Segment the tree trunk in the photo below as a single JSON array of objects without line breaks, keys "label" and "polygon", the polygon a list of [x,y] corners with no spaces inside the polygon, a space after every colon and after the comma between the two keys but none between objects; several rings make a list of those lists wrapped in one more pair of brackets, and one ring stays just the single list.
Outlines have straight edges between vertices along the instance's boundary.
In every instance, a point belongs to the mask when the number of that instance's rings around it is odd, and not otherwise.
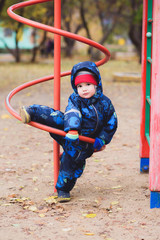
[{"label": "tree trunk", "polygon": [[67,38],[64,38],[65,44],[66,42],[65,53],[66,58],[67,57],[71,57],[72,55],[73,49],[75,44],[75,40]]},{"label": "tree trunk", "polygon": [[0,0],[0,15],[2,11],[4,6],[5,0]]},{"label": "tree trunk", "polygon": [[20,62],[21,58],[20,56],[20,52],[18,44],[19,43],[18,39],[17,35],[18,37],[18,30],[16,30],[15,44],[16,45],[15,52],[15,59],[17,63]]},{"label": "tree trunk", "polygon": [[130,25],[129,34],[129,38],[130,38],[132,42],[135,47],[139,57],[139,61],[141,62],[141,55],[142,39],[142,25],[137,26],[137,25],[132,24]]}]

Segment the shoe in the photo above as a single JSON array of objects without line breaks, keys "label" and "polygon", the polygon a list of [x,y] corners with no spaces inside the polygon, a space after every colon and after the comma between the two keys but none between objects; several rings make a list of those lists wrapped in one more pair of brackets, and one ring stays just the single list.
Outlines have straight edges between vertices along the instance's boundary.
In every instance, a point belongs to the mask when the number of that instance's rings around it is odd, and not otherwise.
[{"label": "shoe", "polygon": [[65,192],[60,190],[58,190],[58,202],[67,202],[71,200],[70,195],[70,193],[69,192]]},{"label": "shoe", "polygon": [[20,108],[20,113],[21,119],[23,123],[29,123],[31,120],[31,116],[30,115],[27,111],[27,107],[23,106]]}]

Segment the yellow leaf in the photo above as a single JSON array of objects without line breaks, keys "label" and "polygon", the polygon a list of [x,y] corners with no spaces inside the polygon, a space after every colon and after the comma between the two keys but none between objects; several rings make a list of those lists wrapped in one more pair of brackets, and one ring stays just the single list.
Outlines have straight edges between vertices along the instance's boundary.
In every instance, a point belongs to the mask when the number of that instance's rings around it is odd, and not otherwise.
[{"label": "yellow leaf", "polygon": [[116,205],[120,202],[116,201],[114,201],[110,203],[112,204],[110,205]]},{"label": "yellow leaf", "polygon": [[0,205],[2,206],[11,206],[11,204],[9,203],[5,204]]},{"label": "yellow leaf", "polygon": [[24,201],[22,199],[16,198],[16,201],[22,203]]},{"label": "yellow leaf", "polygon": [[110,189],[117,189],[122,187],[119,185],[117,186],[115,186]]},{"label": "yellow leaf", "polygon": [[29,92],[25,94],[27,95],[25,96],[30,97],[31,96],[31,92]]},{"label": "yellow leaf", "polygon": [[57,196],[51,196],[48,198],[43,199],[47,202],[46,203],[50,204],[57,203]]},{"label": "yellow leaf", "polygon": [[70,227],[68,228],[63,228],[62,231],[67,232],[72,230]]},{"label": "yellow leaf", "polygon": [[30,207],[28,206],[24,206],[23,209],[28,209]]},{"label": "yellow leaf", "polygon": [[23,202],[24,201],[28,200],[30,199],[26,197],[22,197]]},{"label": "yellow leaf", "polygon": [[33,177],[33,182],[36,182],[38,179],[38,177]]},{"label": "yellow leaf", "polygon": [[93,236],[94,234],[95,233],[87,232],[89,233],[85,233],[85,235],[89,236]]},{"label": "yellow leaf", "polygon": [[38,215],[42,218],[45,217],[45,214],[40,214]]},{"label": "yellow leaf", "polygon": [[93,218],[96,217],[96,214],[92,214],[94,213],[90,214],[86,214],[85,217],[89,218]]},{"label": "yellow leaf", "polygon": [[119,207],[119,208],[116,209],[119,211],[121,211],[123,209]]},{"label": "yellow leaf", "polygon": [[30,206],[28,209],[33,212],[36,212],[37,211],[37,207],[35,206]]},{"label": "yellow leaf", "polygon": [[99,162],[99,160],[97,159],[95,159],[94,162]]},{"label": "yellow leaf", "polygon": [[8,114],[2,114],[1,117],[1,119],[8,119],[12,117]]}]

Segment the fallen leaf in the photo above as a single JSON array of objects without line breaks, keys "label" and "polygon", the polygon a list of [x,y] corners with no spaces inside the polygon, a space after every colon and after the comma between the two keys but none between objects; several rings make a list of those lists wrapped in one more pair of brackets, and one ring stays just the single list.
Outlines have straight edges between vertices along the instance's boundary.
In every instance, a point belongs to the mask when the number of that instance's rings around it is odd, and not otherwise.
[{"label": "fallen leaf", "polygon": [[24,201],[22,199],[18,198],[14,199],[17,201],[15,202],[19,202],[22,203]]},{"label": "fallen leaf", "polygon": [[34,177],[32,178],[34,183],[35,182],[38,180],[38,177]]},{"label": "fallen leaf", "polygon": [[119,185],[117,186],[115,186],[110,189],[118,189],[123,187]]},{"label": "fallen leaf", "polygon": [[31,96],[31,92],[29,92],[25,94],[27,95],[25,96],[30,97]]},{"label": "fallen leaf", "polygon": [[1,119],[8,119],[12,117],[8,114],[2,114],[1,117]]},{"label": "fallen leaf", "polygon": [[29,208],[29,206],[24,206],[23,209],[25,209],[25,210]]},{"label": "fallen leaf", "polygon": [[120,202],[116,201],[112,201],[114,202],[111,202],[112,207],[114,205],[116,205]]},{"label": "fallen leaf", "polygon": [[79,199],[79,201],[86,201],[84,200],[86,199],[83,198]]},{"label": "fallen leaf", "polygon": [[12,224],[12,226],[17,227],[19,227],[19,224]]},{"label": "fallen leaf", "polygon": [[116,209],[119,211],[121,211],[123,209],[119,207],[119,208]]},{"label": "fallen leaf", "polygon": [[49,204],[57,203],[57,198],[59,197],[55,196],[51,196],[49,197],[44,199],[48,205]]},{"label": "fallen leaf", "polygon": [[71,231],[71,228],[63,228],[62,231],[66,232]]},{"label": "fallen leaf", "polygon": [[95,200],[95,201],[98,205],[100,202],[100,201],[96,199]]},{"label": "fallen leaf", "polygon": [[9,203],[5,203],[7,204],[3,204],[0,206],[11,206],[11,204]]},{"label": "fallen leaf", "polygon": [[36,212],[37,211],[37,207],[35,206],[31,206],[27,209],[33,212]]},{"label": "fallen leaf", "polygon": [[93,214],[85,214],[85,217],[89,218],[93,218],[96,217],[96,214],[92,213]]},{"label": "fallen leaf", "polygon": [[42,213],[38,215],[42,218],[45,217],[45,214]]},{"label": "fallen leaf", "polygon": [[101,162],[97,159],[95,159],[94,162]]},{"label": "fallen leaf", "polygon": [[93,236],[95,234],[91,232],[87,232],[87,233],[84,234],[88,236]]}]

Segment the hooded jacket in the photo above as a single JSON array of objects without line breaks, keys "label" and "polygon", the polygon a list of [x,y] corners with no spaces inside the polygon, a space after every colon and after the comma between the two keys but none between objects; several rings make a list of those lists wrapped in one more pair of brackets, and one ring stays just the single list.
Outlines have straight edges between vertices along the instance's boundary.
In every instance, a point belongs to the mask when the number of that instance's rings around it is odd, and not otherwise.
[{"label": "hooded jacket", "polygon": [[[86,136],[94,138],[96,137],[100,138],[105,141],[105,144],[108,144],[111,140],[117,128],[117,117],[113,106],[110,99],[106,96],[103,93],[101,78],[99,71],[95,63],[88,61],[84,61],[86,62],[81,62],[73,66],[71,73],[71,83],[74,93],[69,97],[68,102],[64,116],[64,131],[67,132],[70,130],[77,130],[80,135]],[[81,98],[78,94],[77,89],[75,85],[75,78],[76,74],[80,71],[84,71],[86,70],[92,72],[95,76],[98,83],[97,87],[96,92],[91,98],[87,99]]]}]

